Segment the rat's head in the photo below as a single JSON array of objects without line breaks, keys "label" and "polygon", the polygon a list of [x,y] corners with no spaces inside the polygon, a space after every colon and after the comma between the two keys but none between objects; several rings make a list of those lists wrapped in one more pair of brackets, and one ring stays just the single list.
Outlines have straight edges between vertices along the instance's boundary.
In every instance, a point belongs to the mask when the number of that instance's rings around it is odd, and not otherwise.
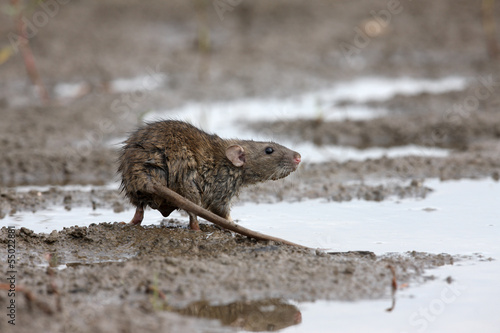
[{"label": "rat's head", "polygon": [[236,141],[226,148],[226,156],[234,167],[241,168],[246,183],[249,184],[270,180],[275,180],[283,178],[287,176],[292,172],[296,170],[301,160],[300,154],[276,143],[270,142],[240,141]]}]

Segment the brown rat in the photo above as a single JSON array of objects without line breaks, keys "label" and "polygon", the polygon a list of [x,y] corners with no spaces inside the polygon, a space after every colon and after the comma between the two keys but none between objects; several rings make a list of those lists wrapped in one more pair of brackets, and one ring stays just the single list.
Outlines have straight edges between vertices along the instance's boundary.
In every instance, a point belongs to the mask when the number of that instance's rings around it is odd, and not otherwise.
[{"label": "brown rat", "polygon": [[[153,179],[155,184],[165,186],[193,202],[224,218],[231,220],[230,213],[230,203],[232,198],[238,194],[241,187],[269,180],[277,180],[285,177],[296,170],[301,160],[300,154],[273,142],[260,142],[249,140],[223,139],[216,135],[207,133],[190,124],[180,121],[167,120],[151,123],[133,133],[125,143],[119,160],[120,164],[118,170],[122,175],[121,189],[137,208],[131,224],[139,224],[143,221],[144,209],[147,205],[160,211],[165,218],[174,210],[180,208],[165,197],[147,190],[151,185]],[[197,216],[193,213],[188,212],[190,219],[190,229],[199,230]]]}]

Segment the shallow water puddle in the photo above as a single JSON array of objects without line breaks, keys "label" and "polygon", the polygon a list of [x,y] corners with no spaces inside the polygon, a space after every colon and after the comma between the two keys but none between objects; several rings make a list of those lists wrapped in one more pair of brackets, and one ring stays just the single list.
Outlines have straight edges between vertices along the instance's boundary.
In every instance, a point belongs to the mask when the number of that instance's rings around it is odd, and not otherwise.
[{"label": "shallow water puddle", "polygon": [[337,251],[366,250],[380,254],[390,252],[402,252],[414,250],[434,253],[469,254],[479,252],[500,257],[500,219],[496,208],[500,198],[500,183],[488,180],[468,180],[452,181],[426,180],[424,185],[435,190],[424,199],[393,199],[380,202],[356,200],[338,203],[321,199],[290,203],[264,204],[258,205],[250,204],[234,207],[232,214],[242,225],[264,233],[274,235],[315,248]]},{"label": "shallow water puddle", "polygon": [[[277,133],[255,133],[247,127],[249,123],[257,121],[271,122],[281,120],[305,119],[342,120],[349,119],[353,120],[370,119],[387,115],[387,111],[383,109],[376,109],[361,105],[337,106],[342,102],[347,100],[361,103],[370,100],[382,101],[393,97],[398,94],[413,95],[425,92],[436,93],[465,89],[467,82],[466,78],[456,77],[449,77],[433,80],[409,78],[391,78],[369,77],[341,83],[331,88],[282,99],[274,98],[263,99],[259,98],[250,98],[231,101],[207,102],[203,103],[195,102],[188,103],[181,108],[170,110],[161,110],[148,113],[145,117],[144,121],[154,121],[160,119],[169,119],[173,118],[190,122],[206,131],[215,133],[224,138],[254,139],[264,141],[273,140]],[[385,155],[390,156],[413,155],[446,156],[449,151],[444,149],[411,146],[382,149],[377,148],[365,150],[328,145],[321,147],[308,143],[279,140],[283,144],[301,153],[304,161],[319,162],[337,159],[342,156],[342,160],[353,159],[377,158]]]},{"label": "shallow water puddle", "polygon": [[[109,90],[114,93],[131,93],[139,91],[152,91],[158,89],[166,84],[168,81],[167,75],[162,73],[152,71],[146,75],[139,76],[128,78],[122,78],[110,81],[109,83]],[[75,98],[84,91],[91,88],[90,87],[88,82],[75,82],[71,83],[68,82],[64,83],[59,83],[55,85],[54,90],[56,97],[64,99],[69,98]]]},{"label": "shallow water puddle", "polygon": [[[2,225],[12,225],[17,228],[21,227],[25,227],[32,230],[37,233],[49,233],[53,230],[61,230],[65,227],[76,226],[88,226],[93,223],[108,222],[122,222],[129,221],[133,215],[133,211],[127,211],[119,213],[115,213],[110,209],[99,209],[93,210],[90,208],[77,207],[68,211],[61,206],[57,206],[50,209],[38,211],[34,213],[29,213],[25,212],[19,213],[6,217],[2,220]],[[144,218],[145,224],[156,223],[159,217],[154,218]]]},{"label": "shallow water puddle", "polygon": [[436,190],[424,200],[390,200],[379,203],[359,201],[335,204],[320,200],[298,203],[281,203],[279,209],[266,204],[259,207],[236,207],[233,215],[241,218],[241,224],[265,233],[273,234],[299,243],[338,251],[367,250],[377,253],[402,252],[413,250],[435,253],[466,254],[480,254],[485,262],[474,260],[461,262],[429,271],[436,279],[425,284],[398,291],[395,309],[391,312],[384,311],[390,306],[390,299],[355,302],[326,302],[304,303],[297,305],[304,319],[301,325],[284,330],[284,332],[360,332],[369,327],[369,332],[498,332],[500,321],[498,314],[498,301],[500,294],[500,221],[496,208],[500,198],[500,184],[489,180],[467,180],[443,182],[432,180],[424,184]]},{"label": "shallow water puddle", "polygon": [[319,163],[327,161],[332,161],[345,162],[351,160],[362,161],[368,159],[375,159],[383,157],[392,158],[407,156],[445,157],[449,156],[451,150],[442,148],[430,147],[426,147],[411,145],[387,148],[376,148],[360,149],[344,146],[328,145],[318,146],[308,142],[303,142],[298,144],[292,143],[280,142],[286,146],[291,147],[300,153],[303,160],[309,163]]},{"label": "shallow water puddle", "polygon": [[313,119],[320,117],[326,120],[361,119],[370,119],[384,114],[384,111],[362,106],[340,107],[335,105],[346,100],[360,103],[372,100],[383,101],[391,98],[398,94],[407,95],[414,95],[426,92],[431,93],[440,93],[448,91],[461,90],[466,87],[467,79],[459,77],[449,77],[433,80],[404,77],[400,78],[366,77],[350,81],[343,82],[330,88],[286,98],[249,98],[232,101],[206,102],[191,102],[177,109],[154,111],[146,115],[145,121],[151,121],[161,118],[169,118],[173,116],[178,119],[189,121],[206,129],[232,137],[237,136],[240,132],[229,126],[224,126],[230,123],[235,124],[256,121],[272,121],[302,118]]},{"label": "shallow water puddle", "polygon": [[[292,327],[282,331],[287,333],[298,332],[381,332],[486,332],[490,333],[497,332],[500,325],[500,319],[498,315],[498,299],[500,295],[498,284],[500,266],[497,262],[490,263],[467,263],[441,267],[428,272],[437,278],[422,285],[411,286],[397,292],[395,307],[392,312],[385,311],[391,304],[391,299],[353,302],[342,302],[320,301],[312,303],[301,303],[297,305],[304,319],[302,324],[296,327]],[[451,283],[446,282],[451,275]]]},{"label": "shallow water puddle", "polygon": [[[477,331],[486,332],[497,332],[500,325],[498,314],[498,300],[500,296],[500,221],[496,208],[500,198],[500,183],[489,180],[466,180],[442,182],[430,179],[423,184],[436,190],[424,199],[395,199],[378,202],[355,200],[348,202],[328,202],[323,199],[289,203],[285,202],[274,204],[245,204],[234,207],[232,215],[241,225],[312,247],[333,251],[365,250],[377,253],[417,251],[466,255],[480,254],[484,260],[470,260],[428,271],[437,278],[430,282],[398,291],[395,309],[389,313],[384,310],[391,306],[391,299],[355,302],[328,302],[302,303],[295,305],[302,314],[303,323],[284,330],[284,332],[329,332],[335,330],[346,332],[364,331],[368,326],[372,332],[440,332],[444,331],[463,332]],[[105,209],[75,208],[68,212],[61,208],[34,213],[18,213],[1,220],[3,225],[23,226],[38,232],[47,232],[77,224],[81,226],[99,222],[128,221],[133,214],[131,210],[117,214]],[[159,224],[163,219],[157,211],[147,211],[144,224]],[[187,222],[187,218],[176,212],[172,217]]]}]

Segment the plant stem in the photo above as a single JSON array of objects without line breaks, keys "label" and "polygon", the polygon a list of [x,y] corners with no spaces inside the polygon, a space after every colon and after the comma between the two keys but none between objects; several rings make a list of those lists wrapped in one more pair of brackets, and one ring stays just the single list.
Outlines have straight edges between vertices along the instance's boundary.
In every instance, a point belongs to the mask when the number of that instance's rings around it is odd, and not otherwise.
[{"label": "plant stem", "polygon": [[498,59],[500,54],[500,50],[498,44],[496,31],[495,16],[495,0],[483,0],[482,5],[483,24],[483,28],[486,40],[487,45],[488,53],[491,59]]},{"label": "plant stem", "polygon": [[36,61],[29,43],[26,30],[26,25],[22,19],[24,11],[21,7],[20,0],[11,0],[11,4],[18,9],[18,16],[16,20],[16,24],[19,36],[18,43],[18,47],[21,53],[28,76],[35,87],[38,95],[43,104],[48,104],[50,101],[50,97],[42,81],[36,66]]}]

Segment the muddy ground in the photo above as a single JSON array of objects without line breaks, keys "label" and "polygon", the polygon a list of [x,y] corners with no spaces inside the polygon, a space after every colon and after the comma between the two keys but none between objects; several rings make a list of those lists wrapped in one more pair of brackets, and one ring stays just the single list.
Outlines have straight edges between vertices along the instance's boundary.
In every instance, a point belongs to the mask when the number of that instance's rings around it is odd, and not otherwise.
[{"label": "muddy ground", "polygon": [[[247,125],[278,137],[287,137],[320,145],[332,143],[360,148],[401,146],[411,144],[451,149],[449,157],[412,156],[314,164],[304,161],[300,169],[284,181],[259,185],[241,193],[239,201],[268,202],[321,198],[343,201],[355,198],[380,201],[390,197],[426,197],[433,189],[425,186],[425,179],[499,178],[500,168],[499,62],[489,55],[484,34],[480,0],[402,1],[389,22],[350,57],[344,57],[340,43],[354,43],[355,29],[374,19],[370,12],[388,9],[388,1],[245,1],[219,16],[212,2],[196,1],[105,1],[73,1],[61,6],[47,24],[37,26],[30,41],[41,76],[53,98],[48,106],[40,102],[25,73],[21,56],[14,54],[0,65],[0,218],[18,211],[34,211],[53,206],[126,209],[130,206],[116,189],[102,186],[116,181],[117,142],[141,123],[141,117],[149,110],[173,108],[189,100],[206,101],[247,97],[291,96],[361,76],[420,77],[466,76],[471,80],[463,91],[395,97],[388,101],[366,101],[369,106],[387,108],[391,114],[373,120],[332,122],[319,119]],[[162,227],[132,227],[100,221],[87,228],[71,228],[45,235],[25,229],[16,230],[19,285],[34,298],[18,297],[18,324],[14,329],[1,319],[0,331],[30,332],[41,327],[50,332],[177,331],[232,331],[237,326],[255,330],[285,327],[301,321],[297,308],[285,300],[301,301],[323,299],[347,300],[386,298],[390,302],[393,266],[400,284],[424,282],[433,272],[428,269],[461,259],[450,255],[413,253],[378,256],[367,252],[327,253],[253,241],[204,225],[202,234],[187,230],[171,219]],[[110,81],[144,75],[152,72],[165,74],[167,78],[160,88],[136,93],[114,91]],[[74,83],[82,87],[76,95],[58,99],[56,86],[61,83]],[[0,22],[1,37],[13,31],[12,17],[2,11]],[[219,313],[226,325],[179,315],[179,311],[210,318]],[[66,184],[96,185],[92,191],[51,187]],[[44,185],[46,189],[20,190],[20,185]],[[2,228],[0,241],[6,249],[7,229]],[[33,7],[26,17],[31,20],[42,7]],[[0,49],[8,45],[8,38],[0,39]],[[7,300],[6,293],[1,292],[0,304]],[[67,269],[59,270],[50,266],[67,265]],[[236,308],[243,314],[231,317]],[[346,99],[342,105],[357,103]],[[500,18],[500,7],[493,15]],[[261,308],[276,309],[262,313]]]},{"label": "muddy ground", "polygon": [[[211,311],[198,305],[201,301],[216,306],[233,306],[237,302],[253,308],[249,313],[243,312],[231,321],[214,309],[205,317],[229,321],[234,326],[248,329],[285,327],[301,322],[297,308],[283,300],[310,301],[319,299],[350,300],[378,298],[387,298],[387,308],[391,307],[390,292],[393,278],[391,267],[395,269],[399,284],[422,282],[433,277],[424,269],[454,263],[455,258],[446,254],[435,255],[416,252],[378,256],[368,252],[328,253],[320,251],[299,249],[271,243],[257,242],[219,230],[212,226],[201,225],[203,232],[194,232],[172,223],[163,226],[133,227],[117,223],[101,223],[87,227],[73,227],[49,234],[37,234],[25,228],[16,231],[17,255],[22,259],[18,269],[22,273],[17,283],[31,291],[38,299],[28,302],[19,295],[19,322],[22,327],[38,328],[41,322],[30,318],[36,318],[52,329],[105,332],[110,325],[116,331],[133,331],[144,326],[161,328],[152,331],[175,332],[190,323],[183,318],[174,318],[166,311],[197,314],[201,311]],[[267,302],[276,301],[274,311],[263,311],[252,302]],[[122,321],[110,320],[109,314],[120,312],[129,319]],[[200,331],[212,331],[220,324],[212,323]],[[1,228],[3,247],[8,234],[7,228]],[[69,267],[61,271],[55,268],[64,263]],[[2,292],[0,300],[7,299]]]}]

